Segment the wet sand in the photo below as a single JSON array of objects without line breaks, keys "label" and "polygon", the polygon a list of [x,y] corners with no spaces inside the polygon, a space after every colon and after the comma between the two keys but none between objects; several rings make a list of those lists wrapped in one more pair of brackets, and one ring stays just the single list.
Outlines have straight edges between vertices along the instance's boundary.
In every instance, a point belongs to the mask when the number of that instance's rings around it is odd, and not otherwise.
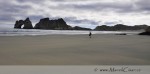
[{"label": "wet sand", "polygon": [[86,35],[48,35],[46,36],[16,36],[8,37],[6,36],[0,37],[0,65],[150,65],[150,38],[149,36],[129,35],[93,35],[91,39]]}]

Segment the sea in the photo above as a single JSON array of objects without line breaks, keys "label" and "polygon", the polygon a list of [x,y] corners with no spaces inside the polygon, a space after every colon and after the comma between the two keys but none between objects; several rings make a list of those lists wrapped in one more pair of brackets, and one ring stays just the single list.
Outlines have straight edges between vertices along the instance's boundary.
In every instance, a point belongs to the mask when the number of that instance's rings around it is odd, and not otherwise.
[{"label": "sea", "polygon": [[[48,30],[34,29],[20,29],[6,28],[1,28],[0,31],[0,36],[30,36],[45,35],[80,35],[89,34],[89,31],[74,30]],[[91,31],[93,35],[94,34],[119,34],[126,33],[128,35],[136,35],[141,32],[143,31],[141,30],[139,31]]]}]

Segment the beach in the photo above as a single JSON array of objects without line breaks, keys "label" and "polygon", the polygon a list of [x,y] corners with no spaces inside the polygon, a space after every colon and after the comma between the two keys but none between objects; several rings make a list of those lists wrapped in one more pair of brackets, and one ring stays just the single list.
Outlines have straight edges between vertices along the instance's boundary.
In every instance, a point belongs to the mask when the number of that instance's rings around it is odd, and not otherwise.
[{"label": "beach", "polygon": [[31,36],[0,36],[0,65],[150,65],[150,40],[149,36],[129,35],[119,35],[103,34],[96,34],[92,35],[92,38],[89,38],[86,34],[84,35],[51,35]]}]

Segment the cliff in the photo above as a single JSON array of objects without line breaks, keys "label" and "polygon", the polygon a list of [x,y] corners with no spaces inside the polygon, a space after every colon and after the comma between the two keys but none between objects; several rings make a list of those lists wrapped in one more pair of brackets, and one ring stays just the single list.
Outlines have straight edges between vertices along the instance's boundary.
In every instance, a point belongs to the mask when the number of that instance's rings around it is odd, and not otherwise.
[{"label": "cliff", "polygon": [[66,23],[62,18],[54,20],[49,20],[49,18],[44,18],[40,20],[39,23],[36,24],[34,28],[35,29],[46,29],[59,30],[68,30],[72,29],[72,27],[66,24]]}]

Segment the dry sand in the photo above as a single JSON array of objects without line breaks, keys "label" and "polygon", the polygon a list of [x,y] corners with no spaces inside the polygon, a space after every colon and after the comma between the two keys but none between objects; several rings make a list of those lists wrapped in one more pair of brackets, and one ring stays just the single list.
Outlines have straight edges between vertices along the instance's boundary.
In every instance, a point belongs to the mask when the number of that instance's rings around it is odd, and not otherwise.
[{"label": "dry sand", "polygon": [[0,65],[150,65],[150,37],[148,36],[128,35],[120,36],[122,35],[94,35],[91,39],[86,35],[50,35],[46,36],[20,36],[4,37],[0,37]]}]

